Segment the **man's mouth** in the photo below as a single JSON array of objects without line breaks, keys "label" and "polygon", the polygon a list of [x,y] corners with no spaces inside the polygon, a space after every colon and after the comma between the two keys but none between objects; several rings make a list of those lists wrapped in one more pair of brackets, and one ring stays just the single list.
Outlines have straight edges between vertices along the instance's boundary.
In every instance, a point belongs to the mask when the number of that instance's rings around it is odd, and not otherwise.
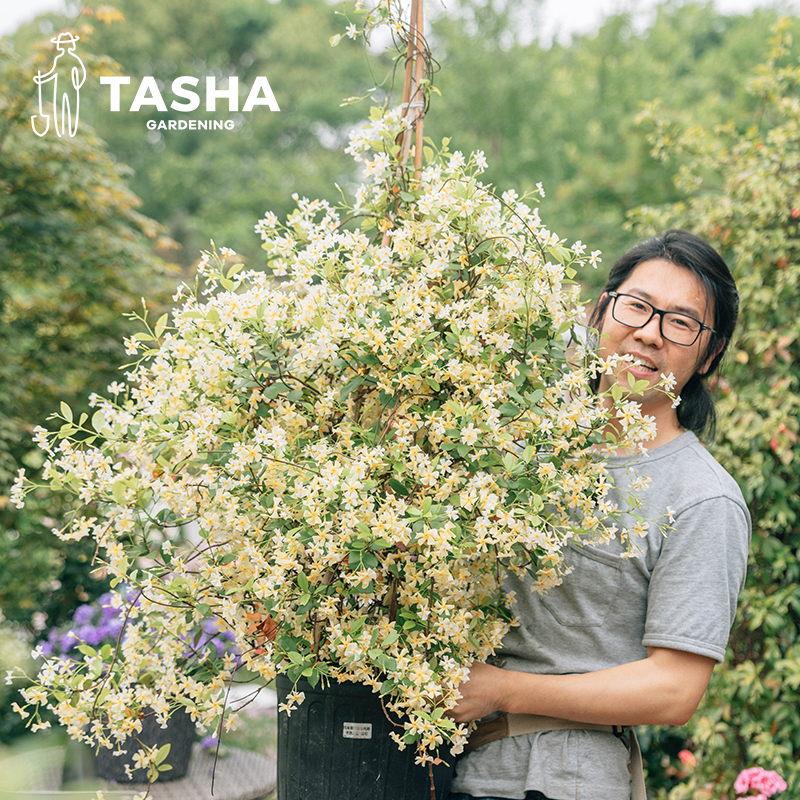
[{"label": "man's mouth", "polygon": [[646,360],[639,356],[633,356],[632,365],[636,367],[639,371],[655,372],[659,369],[651,362]]}]

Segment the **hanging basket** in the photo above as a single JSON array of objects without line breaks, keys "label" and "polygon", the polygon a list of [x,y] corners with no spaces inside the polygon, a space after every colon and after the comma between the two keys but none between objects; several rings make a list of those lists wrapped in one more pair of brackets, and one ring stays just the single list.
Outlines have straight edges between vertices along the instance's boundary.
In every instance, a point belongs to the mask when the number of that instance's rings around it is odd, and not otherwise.
[{"label": "hanging basket", "polygon": [[[433,797],[429,767],[415,764],[415,748],[411,745],[401,752],[388,733],[399,728],[386,715],[379,696],[368,686],[350,683],[333,683],[325,687],[313,687],[302,678],[295,687],[305,694],[305,700],[290,714],[280,713],[278,719],[278,800],[391,800],[429,800]],[[443,763],[433,767],[435,800],[447,798],[453,774],[454,758],[447,752],[448,765]],[[277,692],[281,704],[294,686],[290,679],[282,675],[277,678]]]},{"label": "hanging basket", "polygon": [[116,757],[112,749],[100,748],[96,757],[96,772],[98,777],[115,783],[148,783],[147,770],[140,768],[131,770],[130,778],[126,770],[126,766],[133,766],[133,757],[143,744],[148,747],[171,745],[166,762],[173,768],[160,773],[156,781],[161,783],[180,779],[186,776],[191,758],[196,726],[189,713],[184,710],[178,710],[169,719],[166,729],[161,728],[154,714],[146,714],[142,720],[142,730],[137,739],[129,738],[122,747],[128,753]]}]

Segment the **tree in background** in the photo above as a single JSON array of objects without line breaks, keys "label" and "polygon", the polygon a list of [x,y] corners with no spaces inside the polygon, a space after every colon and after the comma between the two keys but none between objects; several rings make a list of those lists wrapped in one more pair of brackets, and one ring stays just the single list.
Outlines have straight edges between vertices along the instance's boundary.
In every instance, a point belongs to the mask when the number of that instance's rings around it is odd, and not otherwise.
[{"label": "tree in background", "polygon": [[715,670],[706,700],[686,729],[699,763],[689,779],[670,793],[670,799],[734,796],[731,788],[738,769],[756,764],[779,772],[789,784],[789,797],[800,791],[800,470],[800,317],[797,306],[800,289],[800,64],[789,56],[790,37],[786,20],[778,24],[768,59],[747,86],[759,108],[753,125],[741,135],[733,124],[708,130],[688,123],[680,113],[673,120],[657,105],[645,114],[654,127],[655,153],[662,158],[677,156],[682,162],[676,186],[686,200],[663,209],[643,208],[635,215],[636,231],[642,235],[671,226],[684,227],[711,240],[731,264],[741,294],[740,321],[727,367],[717,384],[719,422],[714,454],[741,484],[753,517],[753,539],[747,584],[742,594],[725,669]]},{"label": "tree in background", "polygon": [[[186,267],[194,263],[211,238],[257,261],[261,257],[260,242],[253,225],[269,210],[282,217],[292,209],[291,193],[337,201],[335,186],[355,183],[354,160],[344,152],[350,130],[368,115],[367,104],[341,105],[344,97],[363,95],[374,83],[372,73],[381,80],[388,70],[378,57],[366,57],[362,43],[343,37],[334,51],[329,42],[347,26],[334,5],[322,0],[232,0],[222,3],[211,0],[113,0],[114,14],[125,19],[112,25],[97,24],[81,39],[80,48],[109,55],[103,74],[130,76],[131,84],[121,88],[120,112],[110,111],[110,87],[89,79],[82,93],[82,109],[115,158],[133,169],[129,186],[143,201],[142,212],[160,221],[184,248],[173,256]],[[213,76],[222,89],[225,78],[238,77],[241,107],[257,76],[267,77],[281,111],[261,105],[248,112],[229,112],[227,99],[218,100],[216,112],[205,111],[205,77]],[[213,119],[234,121],[236,127],[229,131],[147,131],[146,122],[166,120]],[[171,93],[172,80],[183,75],[197,78],[200,107],[191,113],[172,110],[171,101],[186,102]],[[161,87],[167,112],[148,104],[132,114],[129,110],[143,76],[153,76]],[[21,50],[41,35],[38,22],[21,29],[13,39]],[[77,20],[88,24],[109,11],[100,5],[96,12],[84,8]],[[50,16],[44,20],[54,25],[68,24],[68,18]]]},{"label": "tree in background", "polygon": [[[80,44],[114,57],[105,70],[132,77],[130,87],[123,87],[121,112],[109,112],[109,87],[87,82],[85,110],[115,157],[135,170],[130,186],[143,200],[143,212],[163,223],[183,246],[182,263],[189,266],[211,235],[258,263],[258,244],[251,227],[268,210],[285,215],[291,192],[333,200],[330,187],[354,183],[353,163],[343,152],[349,130],[367,114],[365,104],[339,106],[343,97],[361,95],[388,72],[388,65],[345,36],[333,51],[327,41],[342,28],[341,7],[319,0],[227,0],[114,0],[125,23],[96,27]],[[581,238],[611,261],[633,244],[636,235],[624,227],[626,211],[643,203],[660,204],[680,199],[668,167],[651,158],[646,139],[634,121],[643,103],[660,97],[671,107],[684,109],[706,128],[731,118],[740,126],[753,116],[756,101],[742,89],[739,76],[759,63],[775,12],[757,11],[752,16],[719,14],[710,3],[663,2],[651,24],[639,30],[628,13],[609,17],[596,34],[575,36],[569,44],[543,44],[534,38],[539,2],[460,0],[433,14],[433,51],[441,66],[433,81],[441,93],[425,132],[436,142],[458,130],[451,146],[465,151],[485,149],[491,166],[486,179],[501,189],[512,186],[531,191],[541,181],[547,193],[544,209],[569,239]],[[241,86],[251,87],[256,75],[267,75],[282,111],[273,113],[263,106],[247,114],[230,115],[224,102],[218,104],[217,118],[236,118],[236,131],[146,131],[145,120],[211,116],[211,112],[162,113],[149,106],[131,115],[127,110],[143,75],[153,75],[164,87],[165,102],[171,102],[170,83],[176,76],[237,76]],[[14,38],[21,50],[40,34],[36,25],[23,27]]]},{"label": "tree in background", "polygon": [[[122,91],[122,112],[109,112],[109,87],[87,81],[85,111],[115,157],[135,169],[130,186],[143,200],[143,212],[165,224],[171,236],[183,244],[182,264],[190,265],[211,236],[256,260],[260,257],[251,226],[268,210],[285,215],[291,192],[330,199],[331,187],[354,182],[352,162],[343,152],[349,130],[367,114],[364,104],[340,106],[341,97],[360,95],[387,73],[387,65],[345,36],[333,51],[328,38],[342,31],[341,7],[319,0],[227,0],[114,0],[126,22],[109,26],[99,25],[80,44],[113,56],[104,69],[133,79]],[[635,235],[623,226],[627,210],[643,203],[658,204],[680,199],[668,167],[650,158],[648,143],[634,122],[643,102],[661,98],[671,107],[690,110],[696,122],[708,127],[731,118],[742,126],[753,114],[755,100],[742,89],[739,76],[759,63],[775,12],[757,11],[752,16],[719,14],[710,3],[662,3],[653,22],[643,29],[636,28],[629,13],[609,17],[596,34],[575,36],[569,44],[543,44],[534,38],[539,3],[460,0],[433,15],[433,50],[441,66],[433,81],[441,92],[426,132],[435,141],[459,131],[451,145],[464,151],[485,149],[491,166],[486,178],[501,189],[512,185],[531,190],[541,181],[547,192],[544,209],[569,239],[581,238],[613,260],[633,243]],[[251,87],[256,75],[267,75],[282,111],[273,113],[263,106],[247,114],[229,115],[224,101],[218,104],[217,118],[236,118],[236,131],[146,131],[146,119],[212,116],[210,112],[162,113],[149,106],[134,114],[126,112],[143,75],[153,75],[163,86],[167,106],[171,100],[170,83],[177,76],[237,76],[241,86]],[[14,37],[21,51],[41,34],[36,24],[21,29]],[[48,16],[51,25],[65,24],[65,17]],[[527,30],[533,41],[520,38]]]},{"label": "tree in background", "polygon": [[[164,263],[152,254],[150,241],[160,235],[159,225],[137,212],[139,201],[126,185],[127,170],[112,159],[83,120],[77,137],[35,136],[29,119],[37,111],[33,75],[50,67],[53,45],[24,60],[0,39],[0,333],[0,608],[5,619],[34,635],[45,625],[61,624],[78,602],[89,600],[105,586],[90,577],[91,550],[66,546],[49,531],[58,518],[59,508],[34,502],[19,512],[8,503],[8,490],[19,467],[35,468],[41,465],[32,434],[58,406],[57,400],[69,399],[80,407],[92,391],[101,391],[120,376],[118,366],[126,360],[122,340],[129,328],[122,314],[140,309],[140,296],[158,297],[166,276]],[[4,738],[13,731],[5,719],[0,727]],[[88,70],[99,68],[96,60],[85,57]]]},{"label": "tree in background", "polygon": [[570,241],[581,237],[592,249],[600,248],[610,263],[636,242],[636,235],[624,226],[627,211],[643,203],[660,204],[681,198],[671,179],[671,169],[651,158],[647,140],[634,121],[643,103],[661,97],[667,106],[685,110],[698,123],[708,126],[730,119],[746,125],[758,102],[744,91],[738,76],[759,64],[775,13],[760,10],[751,16],[719,14],[710,3],[662,3],[652,24],[637,31],[629,14],[609,16],[596,33],[574,37],[569,45],[519,41],[519,30],[535,31],[535,27],[521,27],[515,16],[521,4],[508,3],[504,12],[489,14],[482,4],[461,2],[458,13],[443,15],[434,24],[441,70],[436,79],[443,96],[425,131],[436,140],[444,126],[460,132],[451,145],[467,151],[485,149],[490,165],[486,178],[501,187],[512,185],[532,191],[540,180],[548,194],[541,207]]}]

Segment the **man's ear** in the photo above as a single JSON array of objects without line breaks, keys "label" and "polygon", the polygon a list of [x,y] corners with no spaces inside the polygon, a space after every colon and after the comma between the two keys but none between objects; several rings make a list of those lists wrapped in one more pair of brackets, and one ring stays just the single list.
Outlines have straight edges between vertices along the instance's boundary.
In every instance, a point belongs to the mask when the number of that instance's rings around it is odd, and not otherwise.
[{"label": "man's ear", "polygon": [[[595,304],[595,308],[601,305],[608,297],[608,292],[603,292]],[[597,327],[598,331],[602,329],[605,316],[608,310],[607,307],[603,315],[598,321]]]},{"label": "man's ear", "polygon": [[696,373],[701,375],[705,375],[709,369],[713,361],[724,348],[727,342],[725,339],[721,339],[715,346],[712,352],[702,364],[697,368]]}]

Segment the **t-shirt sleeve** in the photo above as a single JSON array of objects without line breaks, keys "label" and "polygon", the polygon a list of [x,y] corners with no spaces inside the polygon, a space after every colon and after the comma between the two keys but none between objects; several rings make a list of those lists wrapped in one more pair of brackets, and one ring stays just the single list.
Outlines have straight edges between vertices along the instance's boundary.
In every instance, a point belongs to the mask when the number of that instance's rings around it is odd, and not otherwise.
[{"label": "t-shirt sleeve", "polygon": [[642,642],[645,647],[663,647],[696,653],[722,661],[735,614],[737,597],[744,584],[750,539],[750,519],[745,507],[729,497],[720,496],[699,502],[679,512],[665,540],[650,579],[645,630]]}]

